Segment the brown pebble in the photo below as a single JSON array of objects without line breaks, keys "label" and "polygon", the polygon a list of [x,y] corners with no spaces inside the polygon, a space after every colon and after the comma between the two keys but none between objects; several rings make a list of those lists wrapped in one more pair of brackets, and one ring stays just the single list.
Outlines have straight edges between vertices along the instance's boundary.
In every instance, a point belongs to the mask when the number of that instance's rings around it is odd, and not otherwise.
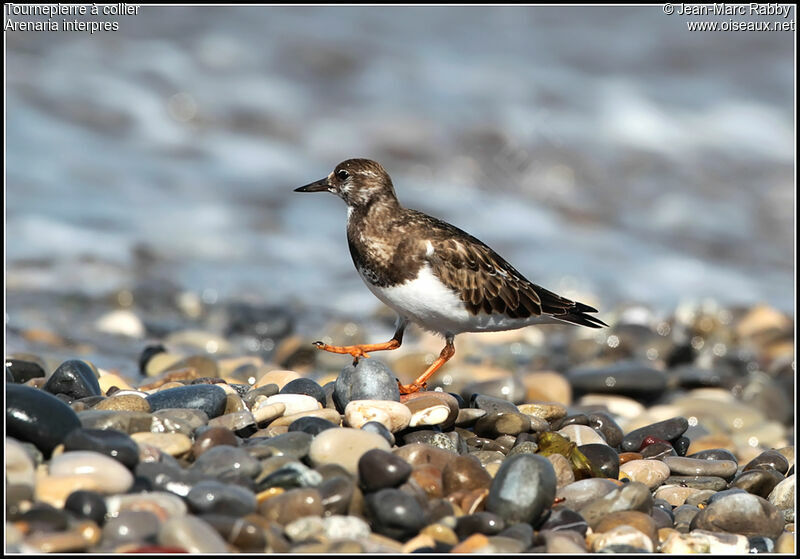
[{"label": "brown pebble", "polygon": [[149,402],[144,398],[131,394],[109,397],[95,405],[92,409],[99,410],[136,411],[140,411],[149,413],[151,409]]},{"label": "brown pebble", "polygon": [[297,488],[267,499],[259,504],[259,514],[268,520],[284,526],[297,519],[306,516],[321,516],[324,512],[319,491],[312,488]]},{"label": "brown pebble", "polygon": [[596,533],[601,533],[610,531],[620,526],[625,525],[631,526],[648,536],[652,541],[655,546],[658,542],[657,532],[654,519],[647,514],[639,511],[631,510],[623,511],[612,512],[604,516],[600,521],[592,530]]},{"label": "brown pebble", "polygon": [[197,436],[192,447],[192,454],[195,459],[211,448],[224,445],[233,446],[238,446],[238,439],[231,430],[224,427],[210,427]]},{"label": "brown pebble", "polygon": [[473,553],[488,545],[489,541],[488,537],[482,534],[477,533],[470,536],[452,548],[450,552],[453,553]]},{"label": "brown pebble", "polygon": [[429,499],[442,497],[444,493],[443,488],[442,471],[436,467],[430,464],[423,464],[414,467],[410,476],[425,492]]},{"label": "brown pebble", "polygon": [[482,489],[487,488],[491,485],[492,479],[478,459],[470,455],[462,455],[456,457],[447,464],[442,471],[442,488],[445,495],[462,490]]},{"label": "brown pebble", "polygon": [[635,460],[639,460],[643,459],[642,455],[637,452],[623,452],[619,454],[619,458],[620,466],[628,462]]},{"label": "brown pebble", "polygon": [[459,455],[424,443],[412,443],[393,450],[393,453],[400,457],[413,466],[424,464],[430,464],[442,470],[452,460]]}]

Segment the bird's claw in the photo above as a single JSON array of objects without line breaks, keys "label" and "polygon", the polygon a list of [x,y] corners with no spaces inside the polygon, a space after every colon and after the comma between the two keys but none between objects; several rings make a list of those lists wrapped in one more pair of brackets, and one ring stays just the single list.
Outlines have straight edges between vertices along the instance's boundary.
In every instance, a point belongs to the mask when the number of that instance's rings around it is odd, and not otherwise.
[{"label": "bird's claw", "polygon": [[368,358],[371,356],[359,346],[331,346],[321,341],[317,341],[312,344],[318,349],[335,353],[350,354],[354,359],[354,364],[357,364],[359,358]]},{"label": "bird's claw", "polygon": [[409,394],[414,393],[420,391],[426,390],[427,385],[428,384],[424,382],[420,384],[412,383],[408,385],[403,385],[397,378],[398,387],[401,395]]}]

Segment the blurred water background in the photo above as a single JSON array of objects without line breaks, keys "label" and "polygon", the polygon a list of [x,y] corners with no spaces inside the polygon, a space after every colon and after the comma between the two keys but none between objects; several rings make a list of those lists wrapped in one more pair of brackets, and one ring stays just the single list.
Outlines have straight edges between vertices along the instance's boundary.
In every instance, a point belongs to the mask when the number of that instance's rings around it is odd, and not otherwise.
[{"label": "blurred water background", "polygon": [[401,203],[448,220],[489,244],[537,284],[600,306],[601,313],[628,301],[666,310],[685,300],[713,299],[728,306],[765,302],[794,315],[794,32],[688,32],[684,18],[653,7],[140,7],[138,15],[105,18],[120,23],[118,32],[84,33],[6,32],[6,296],[9,343],[19,351],[30,344],[14,332],[44,323],[74,334],[92,317],[86,301],[125,306],[135,299],[139,312],[157,313],[158,297],[189,292],[206,304],[240,300],[296,308],[299,331],[314,331],[322,311],[360,320],[380,306],[353,270],[345,239],[345,206],[332,195],[296,195],[291,189],[325,176],[342,159],[365,156],[381,162],[391,174]]}]

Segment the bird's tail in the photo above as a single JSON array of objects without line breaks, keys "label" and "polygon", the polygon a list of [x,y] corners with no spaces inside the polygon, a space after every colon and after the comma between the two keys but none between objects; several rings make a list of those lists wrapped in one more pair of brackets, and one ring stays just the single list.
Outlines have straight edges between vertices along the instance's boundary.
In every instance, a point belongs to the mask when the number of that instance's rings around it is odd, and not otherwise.
[{"label": "bird's tail", "polygon": [[594,328],[607,327],[608,325],[600,319],[585,313],[597,313],[597,309],[583,303],[575,302],[574,305],[567,309],[566,313],[553,316],[559,320],[575,324]]}]

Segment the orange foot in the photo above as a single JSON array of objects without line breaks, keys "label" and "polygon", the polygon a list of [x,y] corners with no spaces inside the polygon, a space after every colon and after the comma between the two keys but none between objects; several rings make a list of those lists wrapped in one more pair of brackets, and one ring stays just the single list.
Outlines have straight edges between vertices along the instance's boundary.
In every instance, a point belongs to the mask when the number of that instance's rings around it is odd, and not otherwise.
[{"label": "orange foot", "polygon": [[318,349],[334,353],[343,354],[350,354],[354,360],[354,364],[357,363],[359,358],[370,358],[369,354],[364,349],[372,349],[365,346],[361,346],[357,345],[353,346],[334,346],[326,344],[320,341],[317,341],[312,344]]},{"label": "orange foot", "polygon": [[424,382],[420,384],[412,383],[408,385],[402,385],[398,379],[398,387],[401,395],[406,394],[414,393],[426,389],[426,383]]}]

